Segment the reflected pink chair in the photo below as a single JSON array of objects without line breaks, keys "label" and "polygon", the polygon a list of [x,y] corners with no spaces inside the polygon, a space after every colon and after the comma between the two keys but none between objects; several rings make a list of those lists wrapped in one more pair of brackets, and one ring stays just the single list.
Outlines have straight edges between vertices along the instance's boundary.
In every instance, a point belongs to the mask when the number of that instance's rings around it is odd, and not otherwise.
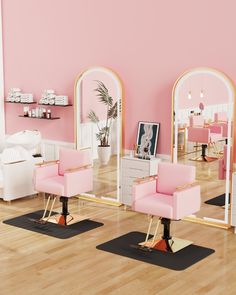
[{"label": "reflected pink chair", "polygon": [[[224,149],[223,156],[219,161],[218,177],[221,181],[222,180],[226,179],[226,175],[227,161],[227,145],[224,145]],[[230,174],[232,171],[233,160],[231,154],[232,156],[232,146],[230,149],[231,156],[230,154]]]},{"label": "reflected pink chair", "polygon": [[189,142],[200,143],[202,149],[201,156],[191,160],[206,162],[208,162],[213,161],[219,159],[216,157],[210,157],[206,155],[206,149],[208,145],[212,145],[217,153],[216,142],[217,142],[223,139],[223,127],[219,125],[205,125],[203,116],[190,116],[189,120],[189,124],[190,126],[188,129],[188,140]]},{"label": "reflected pink chair", "polygon": [[[175,252],[188,245],[192,242],[182,242],[178,245],[180,240],[171,237],[170,232],[170,226],[171,220],[179,220],[189,215],[196,213],[200,208],[201,199],[200,194],[200,186],[195,184],[195,167],[180,164],[168,163],[160,163],[158,166],[158,174],[157,179],[153,177],[147,181],[143,180],[138,181],[133,187],[132,202],[132,207],[134,211],[145,213],[151,215],[151,219],[145,241],[139,245],[142,247],[152,248],[164,251]],[[159,218],[153,238],[149,239],[150,232],[154,216],[158,216]],[[160,222],[164,225],[164,232],[162,238],[158,240],[156,240],[158,226]]]},{"label": "reflected pink chair", "polygon": [[222,134],[226,142],[227,145],[228,129],[228,120],[227,113],[225,112],[218,112],[220,113],[215,113],[214,116],[214,122],[213,124],[217,126],[222,126],[222,132],[223,130]]},{"label": "reflected pink chair", "polygon": [[46,214],[49,204],[51,194],[53,197],[53,202],[50,209],[49,216],[45,219],[48,221],[50,217],[56,197],[56,196],[60,196],[60,202],[62,202],[62,212],[60,218],[58,219],[58,223],[66,226],[69,221],[66,220],[69,214],[68,209],[68,199],[73,196],[93,190],[93,174],[91,166],[92,162],[91,154],[90,150],[75,150],[62,148],[59,152],[59,161],[40,164],[40,165],[35,171],[34,178],[35,190],[46,193],[50,195],[41,221],[44,222]]}]

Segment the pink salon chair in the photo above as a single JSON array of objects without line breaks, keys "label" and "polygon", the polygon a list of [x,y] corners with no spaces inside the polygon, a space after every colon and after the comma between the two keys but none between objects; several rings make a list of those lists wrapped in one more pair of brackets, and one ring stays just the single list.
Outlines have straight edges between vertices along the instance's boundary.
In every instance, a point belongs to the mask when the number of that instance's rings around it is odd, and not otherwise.
[{"label": "pink salon chair", "polygon": [[[134,211],[145,213],[151,215],[151,219],[149,225],[145,241],[139,244],[140,248],[149,249],[153,248],[167,252],[175,252],[191,244],[193,242],[177,239],[170,236],[170,226],[171,220],[179,220],[189,215],[196,213],[200,208],[201,199],[200,194],[200,186],[195,184],[195,167],[180,164],[168,163],[160,163],[158,166],[158,176],[149,178],[151,179],[137,181],[133,188],[133,192],[132,207]],[[154,215],[159,217],[155,231],[154,236],[149,240]],[[164,227],[164,231],[161,239],[156,239],[158,227],[161,221]]]},{"label": "pink salon chair", "polygon": [[213,124],[217,126],[222,126],[222,132],[223,130],[222,134],[226,142],[227,145],[228,129],[228,120],[227,113],[225,112],[218,112],[220,113],[215,113],[214,116],[214,122]]},{"label": "pink salon chair", "polygon": [[216,157],[210,157],[206,155],[206,150],[208,146],[213,146],[217,154],[218,152],[216,145],[216,141],[217,142],[223,139],[223,127],[219,125],[205,125],[203,116],[191,116],[190,119],[189,123],[190,127],[188,129],[188,141],[191,142],[197,143],[201,143],[201,149],[202,147],[201,156],[193,159],[190,160],[192,160],[204,162],[209,162],[219,159]]},{"label": "pink salon chair", "polygon": [[[219,161],[218,177],[221,181],[222,180],[226,179],[226,175],[227,159],[227,145],[225,145],[224,148],[223,156]],[[231,155],[230,157],[230,162],[231,160],[230,167],[230,173],[232,173],[232,170],[233,160]],[[231,146],[230,151],[230,152],[232,156],[232,148]]]},{"label": "pink salon chair", "polygon": [[[92,160],[90,150],[75,150],[62,148],[59,152],[59,161],[40,164],[38,168],[35,171],[34,178],[35,190],[49,194],[49,197],[42,217],[38,222],[43,223],[49,221],[55,201],[56,196],[60,196],[60,201],[62,204],[62,212],[56,222],[63,225],[67,225],[73,218],[68,211],[68,199],[73,196],[90,191],[92,190],[93,184]],[[47,211],[52,197],[52,202],[48,217],[46,217]],[[68,216],[71,216],[70,220],[68,220]]]}]

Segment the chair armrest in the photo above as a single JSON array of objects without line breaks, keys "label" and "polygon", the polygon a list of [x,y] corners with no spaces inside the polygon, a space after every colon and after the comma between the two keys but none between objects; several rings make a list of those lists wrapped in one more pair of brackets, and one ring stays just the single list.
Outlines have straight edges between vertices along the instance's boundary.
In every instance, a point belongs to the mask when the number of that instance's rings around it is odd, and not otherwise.
[{"label": "chair armrest", "polygon": [[83,170],[85,169],[92,168],[92,165],[85,165],[83,166],[72,168],[65,170],[64,174],[69,173],[70,173]]},{"label": "chair armrest", "polygon": [[91,168],[85,168],[77,171],[74,171],[68,172],[64,174],[65,182],[65,195],[68,197],[74,196],[83,193],[90,191],[93,189],[93,169]]},{"label": "chair armrest", "polygon": [[182,190],[190,187],[198,185],[195,183],[197,182],[192,182],[194,183],[189,183],[179,186],[176,187],[176,191]]},{"label": "chair armrest", "polygon": [[42,180],[48,178],[56,176],[58,176],[58,164],[51,164],[49,165],[43,165],[35,168],[34,175],[34,182],[37,187],[37,182]]},{"label": "chair armrest", "polygon": [[201,202],[200,186],[196,184],[195,185],[191,184],[193,185],[180,189],[176,190],[173,195],[173,197],[174,219],[178,220],[195,213],[200,210]]},{"label": "chair armrest", "polygon": [[40,166],[39,167],[51,165],[57,164],[60,162],[58,160],[55,160],[51,161],[43,161],[42,163],[38,163],[34,165],[36,166]]},{"label": "chair armrest", "polygon": [[152,179],[151,181],[148,181],[140,183],[134,183],[133,187],[132,188],[132,204],[136,201],[140,199],[149,195],[154,194],[156,193],[156,189],[157,181],[156,179]]},{"label": "chair armrest", "polygon": [[137,178],[134,182],[134,183],[139,184],[149,182],[153,180],[155,180],[159,177],[156,175],[152,175],[154,176],[141,177],[143,178]]}]

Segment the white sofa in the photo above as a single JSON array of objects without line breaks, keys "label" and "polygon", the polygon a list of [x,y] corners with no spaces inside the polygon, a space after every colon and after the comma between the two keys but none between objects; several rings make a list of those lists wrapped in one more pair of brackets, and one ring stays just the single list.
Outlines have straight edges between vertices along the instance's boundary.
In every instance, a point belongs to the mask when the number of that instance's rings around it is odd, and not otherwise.
[{"label": "white sofa", "polygon": [[31,195],[35,194],[33,182],[33,176],[35,164],[34,159],[24,148],[17,146],[19,147],[6,148],[0,156],[0,197],[5,201],[9,201]]}]

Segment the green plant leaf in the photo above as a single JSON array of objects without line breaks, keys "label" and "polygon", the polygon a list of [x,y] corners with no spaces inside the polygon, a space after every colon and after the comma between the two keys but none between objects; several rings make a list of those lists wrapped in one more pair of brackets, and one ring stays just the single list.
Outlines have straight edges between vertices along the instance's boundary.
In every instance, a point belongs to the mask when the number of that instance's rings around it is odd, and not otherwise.
[{"label": "green plant leaf", "polygon": [[97,94],[99,101],[111,107],[113,104],[113,99],[109,94],[108,90],[104,84],[103,82],[96,80],[95,79],[96,83],[97,81],[98,87],[93,90],[96,92],[97,92]]},{"label": "green plant leaf", "polygon": [[93,110],[91,110],[88,115],[88,117],[93,123],[97,124],[99,121],[99,119],[96,114]]},{"label": "green plant leaf", "polygon": [[117,101],[108,111],[108,116],[109,120],[110,118],[115,119],[117,118]]}]

